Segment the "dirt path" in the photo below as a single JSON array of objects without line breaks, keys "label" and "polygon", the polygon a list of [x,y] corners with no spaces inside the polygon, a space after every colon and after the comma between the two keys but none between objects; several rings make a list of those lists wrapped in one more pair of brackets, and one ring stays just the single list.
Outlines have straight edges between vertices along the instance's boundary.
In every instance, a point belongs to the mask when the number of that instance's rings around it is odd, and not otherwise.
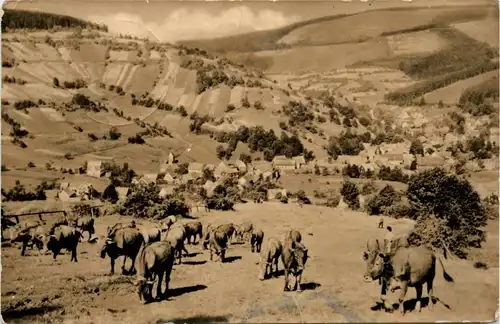
[{"label": "dirt path", "polygon": [[[198,213],[203,224],[229,222],[239,223],[249,220],[265,231],[265,242],[271,235],[282,239],[285,231],[292,227],[300,230],[311,255],[303,277],[303,293],[283,292],[283,276],[263,281],[258,281],[258,253],[251,253],[248,245],[232,244],[227,254],[229,261],[223,264],[210,262],[208,253],[198,245],[186,246],[192,256],[184,259],[183,265],[176,265],[172,273],[168,300],[142,306],[129,277],[120,275],[108,276],[109,260],[98,257],[99,246],[83,242],[79,247],[79,263],[70,263],[68,254],[59,256],[55,262],[50,255],[38,256],[34,250],[29,250],[29,256],[20,257],[18,248],[2,248],[2,314],[7,323],[47,323],[52,321],[70,323],[144,323],[214,321],[247,322],[372,322],[457,320],[491,320],[497,307],[498,295],[498,268],[483,270],[473,268],[469,261],[445,261],[446,270],[456,279],[455,285],[444,282],[438,265],[434,295],[450,306],[449,310],[439,302],[431,313],[425,306],[420,314],[410,312],[403,318],[398,314],[370,310],[380,292],[377,284],[364,284],[362,278],[365,269],[361,254],[368,236],[384,236],[383,231],[377,229],[378,218],[357,213],[314,206],[297,207],[292,205],[266,203],[237,206],[237,212],[220,212]],[[103,235],[107,226],[115,223],[120,218],[108,216],[96,219],[97,235]],[[412,227],[411,222],[404,220],[387,220],[397,233],[404,233]],[[408,299],[414,298],[416,290],[409,288]],[[116,268],[120,269],[122,262],[120,258]]]}]

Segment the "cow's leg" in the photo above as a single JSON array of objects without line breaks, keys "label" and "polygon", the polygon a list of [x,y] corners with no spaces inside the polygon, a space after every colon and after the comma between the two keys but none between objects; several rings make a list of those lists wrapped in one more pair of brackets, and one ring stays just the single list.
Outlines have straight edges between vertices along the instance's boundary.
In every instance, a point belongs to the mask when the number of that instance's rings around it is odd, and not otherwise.
[{"label": "cow's leg", "polygon": [[433,294],[433,278],[427,281],[427,282],[428,300],[429,298],[428,306],[431,311],[434,307]]},{"label": "cow's leg", "polygon": [[253,254],[255,250],[254,245],[251,241],[250,245],[251,243],[251,251]]},{"label": "cow's leg", "polygon": [[78,262],[77,259],[77,248],[76,246],[72,249],[71,254],[72,254],[71,257],[71,261]]},{"label": "cow's leg", "polygon": [[221,262],[224,262],[225,258],[225,249],[223,249],[220,254],[220,258]]},{"label": "cow's leg", "polygon": [[129,273],[131,275],[135,274],[136,270],[135,272],[135,258],[131,258],[132,263],[130,268]]},{"label": "cow's leg", "polygon": [[388,305],[386,300],[388,287],[388,283],[387,279],[383,278],[381,278],[379,282],[381,285],[381,293],[380,298],[385,309],[390,310],[392,310],[392,306]]},{"label": "cow's leg", "polygon": [[23,239],[22,243],[21,252],[21,256],[24,256],[25,254],[26,249],[28,244],[28,240],[24,239]]},{"label": "cow's leg", "polygon": [[421,310],[421,300],[422,296],[423,286],[422,284],[418,284],[415,286],[416,292],[416,303],[415,310],[418,312],[422,311]]},{"label": "cow's leg", "polygon": [[[276,257],[274,262],[275,266],[275,270],[274,275],[276,278],[278,275],[278,265],[279,259],[277,258]],[[271,266],[272,268],[272,263]]]},{"label": "cow's leg", "polygon": [[187,252],[185,249],[184,245],[182,245],[182,249],[179,250],[179,264],[183,263],[182,262],[182,251],[186,251]]},{"label": "cow's leg", "polygon": [[125,267],[127,256],[124,255],[123,257],[122,270],[122,274],[125,274],[126,270],[125,271]]},{"label": "cow's leg", "polygon": [[404,299],[406,295],[408,287],[408,282],[406,281],[401,281],[400,284],[400,288],[401,290],[399,298],[399,308],[402,315],[406,314],[405,313],[404,306]]},{"label": "cow's leg", "polygon": [[285,274],[284,278],[285,284],[283,291],[289,291],[288,280],[288,278],[289,274],[287,269],[285,267]]},{"label": "cow's leg", "polygon": [[168,293],[170,278],[171,272],[173,267],[171,266],[169,266],[165,271],[165,286],[164,299],[167,299],[168,297]]},{"label": "cow's leg", "polygon": [[210,251],[210,261],[213,261],[213,250],[211,246],[209,247]]},{"label": "cow's leg", "polygon": [[156,298],[160,300],[162,299],[162,290],[161,288],[163,280],[164,272],[162,271],[160,271],[156,277],[158,278],[157,289],[157,294]]},{"label": "cow's leg", "polygon": [[111,266],[110,275],[113,275],[114,274],[114,270],[115,260],[114,258],[110,258],[110,262]]},{"label": "cow's leg", "polygon": [[296,282],[297,288],[295,289],[299,292],[303,291],[301,289],[302,273],[302,272],[297,276],[296,277]]}]

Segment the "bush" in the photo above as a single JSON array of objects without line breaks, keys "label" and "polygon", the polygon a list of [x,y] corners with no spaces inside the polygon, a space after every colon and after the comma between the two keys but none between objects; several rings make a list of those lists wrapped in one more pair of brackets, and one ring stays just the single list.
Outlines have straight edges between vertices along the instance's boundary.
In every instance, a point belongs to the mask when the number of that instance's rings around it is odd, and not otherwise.
[{"label": "bush", "polygon": [[110,183],[106,188],[103,193],[101,197],[101,200],[106,201],[108,201],[114,204],[115,203],[117,202],[119,197],[115,187],[113,183]]},{"label": "bush", "polygon": [[410,146],[409,153],[415,155],[419,154],[423,156],[424,156],[424,148],[422,143],[420,140],[416,139],[417,140],[412,141]]},{"label": "bush", "polygon": [[366,207],[367,212],[371,215],[379,215],[383,213],[386,207],[392,206],[396,202],[400,200],[400,194],[390,185],[386,185],[380,192],[367,202]]},{"label": "bush", "polygon": [[116,127],[112,127],[109,131],[109,138],[112,140],[117,140],[121,137],[121,133],[118,131]]},{"label": "bush", "polygon": [[365,183],[364,183],[361,189],[361,195],[369,195],[376,192],[377,191],[377,187],[375,186],[375,182],[372,180],[369,181]]},{"label": "bush", "polygon": [[451,251],[461,257],[466,257],[466,250],[471,246],[479,246],[485,238],[485,234],[480,228],[487,224],[487,214],[478,194],[467,180],[459,179],[456,175],[446,173],[442,168],[435,168],[417,174],[411,177],[408,184],[407,195],[410,202],[411,210],[410,217],[417,220],[417,224],[415,228],[416,243],[426,243],[441,248],[445,243]]},{"label": "bush", "polygon": [[16,180],[15,186],[6,192],[3,188],[1,189],[2,195],[6,201],[23,201],[42,200],[46,200],[46,197],[43,186],[38,186],[34,191],[30,191],[26,189],[24,185],[21,184],[19,180]]},{"label": "bush", "polygon": [[351,209],[355,210],[359,209],[360,205],[359,198],[359,192],[357,186],[352,182],[348,180],[347,180],[342,183],[342,187],[340,192],[344,200],[348,205]]},{"label": "bush", "polygon": [[326,206],[330,207],[331,208],[335,208],[339,205],[341,198],[341,196],[337,194],[334,194],[329,197],[328,198],[326,202]]},{"label": "bush", "polygon": [[297,201],[302,203],[303,204],[311,204],[311,202],[309,198],[307,196],[304,190],[299,190],[295,195],[297,199]]}]

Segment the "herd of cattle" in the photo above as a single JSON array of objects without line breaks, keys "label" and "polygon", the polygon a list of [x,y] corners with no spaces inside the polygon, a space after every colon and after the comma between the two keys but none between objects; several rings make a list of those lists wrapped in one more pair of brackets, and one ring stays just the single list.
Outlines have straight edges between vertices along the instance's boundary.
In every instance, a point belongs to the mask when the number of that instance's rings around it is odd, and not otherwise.
[{"label": "herd of cattle", "polygon": [[[170,216],[156,223],[136,224],[134,220],[124,223],[119,223],[107,228],[106,236],[101,244],[99,256],[104,259],[107,255],[110,260],[110,274],[114,274],[115,259],[123,255],[122,274],[137,275],[134,283],[138,288],[139,299],[144,302],[153,300],[153,285],[157,281],[156,299],[162,299],[166,297],[172,269],[176,263],[181,264],[183,253],[188,254],[185,244],[195,244],[198,237],[203,250],[209,250],[211,261],[224,262],[226,250],[232,243],[244,240],[250,243],[251,251],[260,253],[258,280],[264,280],[269,276],[277,275],[279,258],[284,266],[284,291],[295,290],[300,292],[302,275],[308,256],[308,250],[302,242],[302,234],[294,229],[288,231],[285,235],[283,243],[276,237],[269,237],[263,250],[264,232],[249,222],[236,225],[232,223],[219,225],[210,224],[205,226],[199,221],[181,223],[176,217]],[[400,309],[404,315],[403,303],[408,287],[415,287],[417,294],[417,304],[416,309],[420,311],[423,283],[427,284],[429,307],[433,306],[432,296],[437,257],[442,267],[445,280],[454,281],[445,271],[441,258],[424,246],[410,247],[407,236],[400,236],[382,243],[377,239],[369,239],[363,254],[367,267],[364,276],[365,283],[378,280],[381,287],[381,299],[385,308],[392,310],[386,303],[386,292],[401,289],[399,300]],[[63,248],[71,252],[71,261],[77,262],[77,246],[82,240],[84,231],[88,233],[88,242],[95,242],[95,218],[88,216],[84,216],[73,220],[63,219],[50,226],[42,222],[13,226],[10,230],[10,243],[22,242],[21,255],[25,255],[26,248],[36,246],[40,255],[50,251],[55,259]],[[128,257],[131,261],[130,269],[126,270],[125,266]],[[294,287],[290,287],[290,277],[294,277]],[[165,280],[165,292],[161,290],[163,280]]]}]

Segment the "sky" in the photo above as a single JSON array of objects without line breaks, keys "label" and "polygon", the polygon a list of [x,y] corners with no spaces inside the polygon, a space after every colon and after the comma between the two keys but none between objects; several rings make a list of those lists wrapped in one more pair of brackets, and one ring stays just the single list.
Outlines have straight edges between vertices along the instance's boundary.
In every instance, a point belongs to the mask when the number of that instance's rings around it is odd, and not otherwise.
[{"label": "sky", "polygon": [[251,0],[241,1],[194,1],[190,0],[178,1],[130,0],[65,0],[17,1],[6,1],[4,8],[13,8],[31,10],[37,10],[68,15],[108,25],[110,32],[117,33],[130,34],[134,36],[155,38],[160,41],[174,42],[178,40],[210,38],[225,36],[246,32],[277,28],[299,21],[325,16],[353,13],[367,10],[394,7],[401,7],[447,5],[464,5],[493,3],[489,0],[405,0],[353,0],[319,1],[255,1]]}]

